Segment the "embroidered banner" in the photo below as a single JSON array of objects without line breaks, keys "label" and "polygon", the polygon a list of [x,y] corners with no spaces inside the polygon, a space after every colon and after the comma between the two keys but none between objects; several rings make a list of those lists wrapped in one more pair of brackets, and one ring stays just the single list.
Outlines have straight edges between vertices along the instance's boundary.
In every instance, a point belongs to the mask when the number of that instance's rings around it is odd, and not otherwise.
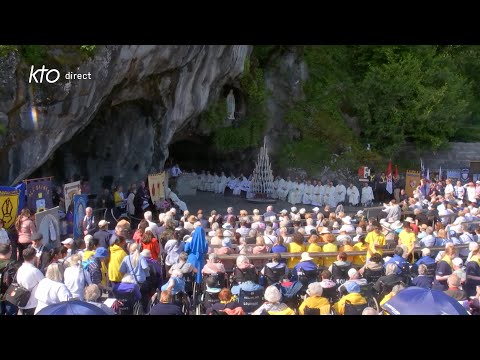
[{"label": "embroidered banner", "polygon": [[68,212],[69,207],[73,202],[73,196],[76,194],[80,194],[81,188],[80,181],[76,181],[71,183],[65,184],[64,188],[65,200],[65,212]]},{"label": "embroidered banner", "polygon": [[165,199],[165,189],[167,182],[166,171],[158,174],[148,175],[148,187],[151,199],[152,199],[152,203],[158,206],[162,203],[160,202]]},{"label": "embroidered banner", "polygon": [[61,246],[60,239],[60,232],[59,215],[58,213],[59,207],[56,207],[45,211],[41,211],[35,214],[35,220],[37,231],[41,233],[43,237],[42,241],[44,245],[48,245],[52,248],[56,248]]},{"label": "embroidered banner", "polygon": [[74,221],[73,231],[73,235],[75,240],[84,237],[82,223],[83,225],[83,220],[86,214],[86,210],[88,198],[88,195],[84,194],[80,195],[76,194],[73,197],[73,206],[74,210],[73,214],[74,216],[73,223]]},{"label": "embroidered banner", "polygon": [[23,181],[26,183],[27,203],[27,207],[32,211],[37,212],[49,209],[53,207],[52,196],[52,188],[51,177],[47,177],[49,178],[29,179]]},{"label": "embroidered banner", "polygon": [[25,189],[26,187],[24,183],[23,183],[15,187],[4,186],[0,186],[0,218],[2,218],[4,222],[4,228],[8,229],[14,225],[16,219],[19,212],[24,208],[25,204]]},{"label": "embroidered banner", "polygon": [[405,191],[408,196],[413,197],[413,191],[417,188],[420,183],[420,171],[408,170],[406,172],[406,184]]}]

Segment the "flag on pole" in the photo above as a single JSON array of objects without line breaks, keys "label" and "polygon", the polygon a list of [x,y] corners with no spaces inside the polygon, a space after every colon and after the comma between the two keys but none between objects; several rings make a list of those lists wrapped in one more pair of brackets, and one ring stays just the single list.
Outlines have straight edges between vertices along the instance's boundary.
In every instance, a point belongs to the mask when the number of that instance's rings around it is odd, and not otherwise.
[{"label": "flag on pole", "polygon": [[421,158],[421,175],[423,178],[425,174],[425,170],[423,161]]},{"label": "flag on pole", "polygon": [[439,169],[439,173],[438,176],[440,182],[442,179],[442,170],[441,165]]},{"label": "flag on pole", "polygon": [[398,170],[398,166],[396,164],[395,166],[394,176],[397,180],[399,176]]},{"label": "flag on pole", "polygon": [[391,194],[393,193],[393,189],[392,174],[392,168],[391,159],[388,164],[387,175],[387,180],[386,191]]},{"label": "flag on pole", "polygon": [[430,180],[430,176],[429,169],[428,167],[427,170],[425,178],[428,180]]}]

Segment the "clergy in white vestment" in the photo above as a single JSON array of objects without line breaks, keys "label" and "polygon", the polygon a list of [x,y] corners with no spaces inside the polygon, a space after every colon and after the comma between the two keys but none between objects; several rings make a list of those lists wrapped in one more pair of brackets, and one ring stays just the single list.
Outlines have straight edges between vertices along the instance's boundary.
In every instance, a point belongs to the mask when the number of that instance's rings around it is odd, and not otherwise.
[{"label": "clergy in white vestment", "polygon": [[320,196],[320,189],[321,183],[320,183],[315,180],[313,180],[313,185],[312,183],[313,190],[311,200],[311,205],[316,206],[321,206],[322,202],[323,203],[322,199],[323,200]]},{"label": "clergy in white vestment", "polygon": [[295,200],[296,201],[298,196],[299,186],[298,180],[297,178],[295,182],[293,182],[288,195],[288,202],[294,205],[296,204]]},{"label": "clergy in white vestment", "polygon": [[287,179],[279,182],[279,186],[278,195],[280,200],[285,201],[286,201],[291,187],[292,185],[290,177],[287,177]]},{"label": "clergy in white vestment", "polygon": [[343,183],[339,182],[336,187],[336,192],[335,190],[337,204],[346,202],[345,201],[346,191],[345,185],[344,187]]},{"label": "clergy in white vestment", "polygon": [[295,202],[295,204],[300,203],[302,203],[303,196],[305,187],[306,185],[304,181],[301,181],[298,186],[298,191],[296,195]]},{"label": "clergy in white vestment", "polygon": [[329,181],[327,186],[325,188],[324,200],[324,204],[328,204],[331,208],[335,208],[336,207],[336,203],[335,188],[332,181]]},{"label": "clergy in white vestment", "polygon": [[220,181],[220,183],[218,189],[218,193],[223,194],[224,194],[225,190],[227,184],[230,179],[229,177],[227,178],[224,172],[221,172]]},{"label": "clergy in white vestment", "polygon": [[[307,205],[310,204],[311,204],[313,196],[314,188],[314,186],[312,185],[310,180],[307,180],[307,184],[305,185],[302,202]],[[309,234],[309,232],[306,233]]]},{"label": "clergy in white vestment", "polygon": [[358,188],[351,183],[350,183],[348,188],[347,189],[347,193],[348,203],[354,206],[356,206],[359,202],[360,195],[359,192]]},{"label": "clergy in white vestment", "polygon": [[363,205],[364,206],[371,206],[372,203],[374,199],[374,196],[372,188],[369,186],[368,182],[365,182],[363,187],[362,190],[361,198],[361,202]]},{"label": "clergy in white vestment", "polygon": [[202,170],[198,177],[198,190],[203,191],[205,191],[206,185],[206,175],[204,170]]}]

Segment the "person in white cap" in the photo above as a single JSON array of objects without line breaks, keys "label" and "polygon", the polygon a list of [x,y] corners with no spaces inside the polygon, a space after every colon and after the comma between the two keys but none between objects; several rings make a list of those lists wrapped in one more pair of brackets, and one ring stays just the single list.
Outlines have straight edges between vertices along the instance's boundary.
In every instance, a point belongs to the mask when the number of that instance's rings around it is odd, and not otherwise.
[{"label": "person in white cap", "polygon": [[67,253],[67,257],[71,257],[69,256],[73,255],[73,248],[74,240],[72,238],[68,238],[64,240],[61,243],[68,249]]},{"label": "person in white cap", "polygon": [[310,256],[308,252],[304,252],[301,254],[301,258],[300,262],[295,265],[292,271],[292,276],[294,279],[298,279],[298,275],[308,271],[309,272],[314,271],[318,271],[318,267]]},{"label": "person in white cap", "polygon": [[461,280],[461,284],[464,284],[466,280],[466,275],[465,268],[463,265],[463,261],[461,258],[457,257],[452,260],[453,268],[453,274],[457,275],[460,280]]}]

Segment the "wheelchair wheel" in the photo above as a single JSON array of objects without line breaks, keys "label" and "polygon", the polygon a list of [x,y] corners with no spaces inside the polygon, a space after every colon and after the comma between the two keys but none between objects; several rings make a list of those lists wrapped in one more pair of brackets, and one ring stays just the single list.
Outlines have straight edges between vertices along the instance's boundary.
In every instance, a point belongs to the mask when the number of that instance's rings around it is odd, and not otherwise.
[{"label": "wheelchair wheel", "polygon": [[371,307],[377,311],[377,313],[380,313],[381,309],[378,302],[375,297],[372,296],[371,298],[367,299],[367,304],[370,308]]}]

